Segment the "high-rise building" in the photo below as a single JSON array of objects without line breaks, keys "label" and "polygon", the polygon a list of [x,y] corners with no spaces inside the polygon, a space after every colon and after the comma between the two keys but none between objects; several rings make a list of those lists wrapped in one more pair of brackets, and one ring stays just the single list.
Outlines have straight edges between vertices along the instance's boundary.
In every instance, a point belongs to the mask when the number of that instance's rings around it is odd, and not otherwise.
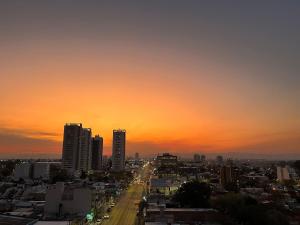
[{"label": "high-rise building", "polygon": [[109,163],[109,159],[107,155],[103,155],[102,162],[102,168],[106,168],[110,165],[108,165]]},{"label": "high-rise building", "polygon": [[199,154],[194,154],[194,162],[200,162],[201,160],[201,158]]},{"label": "high-rise building", "polygon": [[126,135],[126,131],[124,130],[120,130],[120,129],[118,130],[113,130],[113,137],[112,156],[112,170],[115,171],[123,171],[125,168],[125,151]]},{"label": "high-rise building", "polygon": [[157,164],[160,166],[177,166],[178,161],[178,157],[174,155],[172,155],[168,153],[163,153],[162,155],[158,155],[156,158]]},{"label": "high-rise building", "polygon": [[91,169],[91,137],[92,133],[90,128],[83,128],[81,123],[77,124],[78,123],[69,123],[64,126],[64,134],[63,147],[62,162],[63,168],[67,170],[71,173],[78,171],[84,171],[86,172]]},{"label": "high-rise building", "polygon": [[287,166],[285,167],[277,166],[277,180],[281,182],[285,180],[290,180],[290,176],[289,171]]},{"label": "high-rise building", "polygon": [[80,141],[82,133],[82,124],[72,123],[64,125],[64,130],[63,146],[62,157],[62,162],[63,168],[69,171],[69,172],[73,172],[78,169],[79,165],[78,166],[78,161],[80,149]]},{"label": "high-rise building", "polygon": [[227,184],[235,183],[236,181],[236,173],[234,172],[234,168],[231,166],[222,166],[220,170],[220,182],[223,187],[226,187]]},{"label": "high-rise building", "polygon": [[82,131],[82,133],[80,137],[80,141],[79,160],[79,170],[81,171],[85,171],[85,172],[91,169],[91,149],[92,137],[92,133],[90,128],[83,128]]},{"label": "high-rise building", "polygon": [[91,169],[94,170],[98,170],[102,169],[103,163],[103,138],[98,135],[96,135],[92,140],[92,156]]},{"label": "high-rise building", "polygon": [[206,156],[205,155],[201,155],[201,162],[205,162],[206,160]]},{"label": "high-rise building", "polygon": [[135,160],[138,161],[139,159],[139,153],[137,151],[135,154]]}]

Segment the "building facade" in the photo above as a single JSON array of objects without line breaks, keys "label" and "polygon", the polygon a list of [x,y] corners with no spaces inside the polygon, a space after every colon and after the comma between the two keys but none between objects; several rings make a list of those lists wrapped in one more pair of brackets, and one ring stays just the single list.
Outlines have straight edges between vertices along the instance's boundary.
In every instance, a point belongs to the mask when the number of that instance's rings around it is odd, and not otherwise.
[{"label": "building facade", "polygon": [[98,135],[96,135],[92,140],[92,156],[91,169],[94,170],[98,170],[102,169],[103,163],[103,138]]},{"label": "building facade", "polygon": [[287,165],[286,167],[277,166],[277,180],[280,182],[282,182],[286,180],[290,180],[290,176]]},{"label": "building facade", "polygon": [[162,155],[158,155],[156,159],[158,166],[177,166],[178,160],[177,156],[169,154],[170,153],[163,153]]},{"label": "building facade", "polygon": [[198,154],[194,154],[194,157],[193,155],[194,162],[200,162],[201,160],[201,156]]},{"label": "building facade", "polygon": [[222,166],[220,169],[220,184],[224,187],[225,187],[229,184],[236,184],[237,180],[237,173],[235,172],[233,167],[229,165],[225,165],[227,166]]},{"label": "building facade", "polygon": [[125,169],[125,153],[126,135],[126,131],[124,130],[120,130],[120,129],[118,130],[113,130],[113,137],[112,156],[112,170],[115,171],[124,171]]},{"label": "building facade", "polygon": [[86,186],[82,186],[68,185],[62,182],[59,182],[54,185],[48,186],[46,194],[45,214],[45,218],[49,218],[70,217],[70,218],[75,217],[84,217],[92,208],[96,206],[95,204],[101,204],[100,199],[101,201],[100,194],[96,190],[90,187]]},{"label": "building facade", "polygon": [[82,131],[80,138],[80,145],[78,163],[80,172],[81,171],[85,171],[85,172],[91,169],[91,151],[92,137],[92,133],[90,128],[83,128]]},{"label": "building facade", "polygon": [[32,179],[33,173],[33,168],[32,163],[28,162],[26,162],[22,163],[16,164],[14,173],[14,177],[17,179],[21,179],[19,178],[26,179]]},{"label": "building facade", "polygon": [[82,124],[80,123],[81,124],[69,123],[71,124],[66,124],[64,127],[63,150],[62,155],[62,162],[63,168],[71,172],[73,172],[78,169],[79,165],[78,164],[78,159],[80,148],[80,138],[82,134]]},{"label": "building facade", "polygon": [[36,179],[49,179],[50,173],[50,163],[46,162],[35,162],[33,165],[33,178]]},{"label": "building facade", "polygon": [[64,133],[62,157],[62,162],[63,168],[72,173],[76,171],[82,171],[86,172],[91,169],[91,158],[92,132],[90,128],[83,128],[81,123],[77,124],[78,123],[69,123],[64,126]]}]

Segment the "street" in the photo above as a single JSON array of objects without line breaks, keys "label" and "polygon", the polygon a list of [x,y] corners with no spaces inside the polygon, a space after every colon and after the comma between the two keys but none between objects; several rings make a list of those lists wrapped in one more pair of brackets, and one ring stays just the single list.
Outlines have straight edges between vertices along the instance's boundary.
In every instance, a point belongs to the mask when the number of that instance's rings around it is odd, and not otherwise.
[{"label": "street", "polygon": [[128,189],[120,199],[116,205],[109,214],[110,218],[106,220],[101,224],[106,225],[133,225],[135,224],[136,216],[138,208],[138,204],[135,203],[137,203],[141,200],[144,189],[144,182],[140,181],[145,179],[145,172],[149,170],[148,166],[145,166],[142,170],[140,175],[138,179],[131,185],[130,185]]},{"label": "street", "polygon": [[110,214],[110,218],[106,220],[101,224],[105,225],[134,225],[135,223],[136,215],[138,207],[139,206],[135,204],[135,202],[139,202],[141,198],[143,190],[143,185],[137,183],[130,186],[124,196],[122,196],[118,203],[116,205],[112,210]]}]

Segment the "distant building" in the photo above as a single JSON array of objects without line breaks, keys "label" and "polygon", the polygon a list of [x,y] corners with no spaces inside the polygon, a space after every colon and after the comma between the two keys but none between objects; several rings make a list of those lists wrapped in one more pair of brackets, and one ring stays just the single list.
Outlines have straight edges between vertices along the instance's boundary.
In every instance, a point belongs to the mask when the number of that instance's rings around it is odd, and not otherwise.
[{"label": "distant building", "polygon": [[194,162],[200,162],[201,160],[201,158],[199,154],[194,154],[194,158],[193,156]]},{"label": "distant building", "polygon": [[285,167],[283,167],[277,166],[277,180],[281,182],[285,180],[290,180],[290,176],[289,171],[287,166]]},{"label": "distant building", "polygon": [[23,179],[31,179],[33,176],[33,168],[32,163],[28,162],[26,162],[22,163],[16,164],[14,173],[14,177],[18,179],[22,178]]},{"label": "distant building", "polygon": [[216,157],[216,162],[219,164],[223,164],[223,157],[220,155]]},{"label": "distant building", "polygon": [[113,137],[112,156],[112,170],[115,171],[124,171],[125,169],[125,153],[126,135],[126,131],[124,130],[120,130],[120,129],[118,130],[113,130]]},{"label": "distant building", "polygon": [[163,155],[158,155],[156,159],[159,166],[176,166],[178,162],[178,160],[177,156],[172,155],[168,153],[163,153]]},{"label": "distant building", "polygon": [[139,153],[137,151],[135,154],[135,160],[138,161],[139,159]]},{"label": "distant building", "polygon": [[93,138],[92,139],[92,164],[91,169],[94,170],[98,170],[102,169],[103,157],[103,138],[98,135],[97,135]]},{"label": "distant building", "polygon": [[201,162],[205,162],[206,160],[206,156],[205,155],[201,155]]},{"label": "distant building", "polygon": [[166,196],[171,194],[175,192],[179,187],[180,185],[180,183],[175,182],[174,183],[172,179],[164,178],[151,178],[149,184],[150,182],[149,189],[149,193],[153,193],[162,194]]},{"label": "distant building", "polygon": [[78,158],[79,160],[80,144],[80,138],[82,134],[82,126],[81,122],[80,124],[70,123],[72,124],[66,124],[64,127],[63,149],[62,154],[62,162],[63,168],[71,172],[75,172],[74,171],[79,169]]},{"label": "distant building", "polygon": [[43,179],[49,179],[50,173],[50,163],[46,162],[35,162],[33,165],[33,178],[36,179],[42,178]]},{"label": "distant building", "polygon": [[220,170],[220,182],[223,187],[227,185],[228,184],[235,182],[236,178],[234,173],[233,168],[232,166],[222,166]]}]

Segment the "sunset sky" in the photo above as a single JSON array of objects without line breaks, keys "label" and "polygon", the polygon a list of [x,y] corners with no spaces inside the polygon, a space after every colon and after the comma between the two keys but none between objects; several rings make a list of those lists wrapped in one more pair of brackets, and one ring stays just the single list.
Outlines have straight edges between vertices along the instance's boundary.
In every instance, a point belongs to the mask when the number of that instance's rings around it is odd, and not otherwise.
[{"label": "sunset sky", "polygon": [[26,1],[5,0],[0,2],[0,157],[61,157],[63,127],[66,122],[82,122],[83,126],[92,128],[93,133],[104,136],[105,154],[111,155],[112,130],[118,128],[127,129],[127,155],[138,152],[142,155],[151,155],[166,151],[188,155],[196,152],[212,154],[233,152],[240,156],[252,154],[292,157],[300,155],[300,1],[247,1],[179,1],[175,0],[127,1],[76,1],[72,0]]}]

